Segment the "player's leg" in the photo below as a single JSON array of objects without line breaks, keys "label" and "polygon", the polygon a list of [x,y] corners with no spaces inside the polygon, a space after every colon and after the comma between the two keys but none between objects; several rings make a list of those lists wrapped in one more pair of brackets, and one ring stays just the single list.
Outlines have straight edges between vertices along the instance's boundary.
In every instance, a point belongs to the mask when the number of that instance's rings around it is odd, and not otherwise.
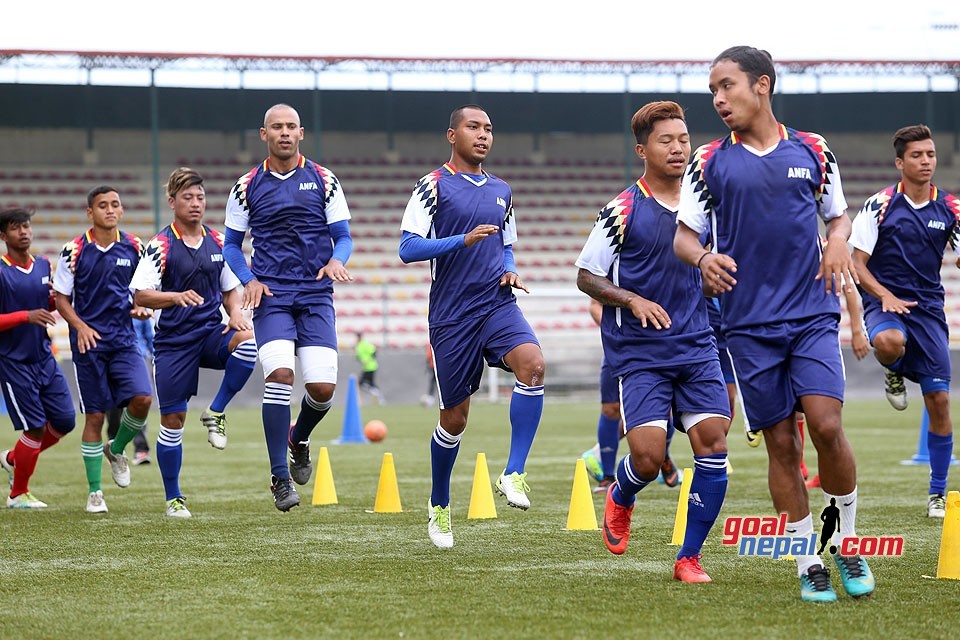
[{"label": "player's leg", "polygon": [[891,406],[898,410],[905,410],[908,404],[907,393],[903,378],[902,359],[905,355],[908,339],[908,332],[903,319],[896,314],[883,311],[875,300],[865,301],[864,318],[869,339],[874,349],[874,355],[884,368],[885,376],[885,394]]},{"label": "player's leg", "polygon": [[265,374],[264,394],[262,406],[262,418],[271,471],[271,489],[277,510],[287,511],[298,505],[300,501],[289,472],[287,463],[291,410],[290,406],[294,380],[295,354],[293,340],[273,340],[260,346],[258,352]]},{"label": "player's leg", "polygon": [[808,469],[804,460],[805,436],[805,416],[800,412],[795,413],[795,421],[799,432],[801,452],[800,467],[802,477],[806,480],[809,476]]},{"label": "player's leg", "polygon": [[[95,513],[107,511],[103,498],[101,480],[101,472],[106,448],[104,444],[102,430],[105,419],[104,411],[115,405],[111,391],[111,379],[108,369],[109,353],[90,351],[82,354],[74,350],[73,361],[76,378],[80,410],[85,416],[84,426],[81,436],[81,451],[88,487],[87,512]],[[128,486],[130,481],[129,469],[125,462],[114,456],[110,464],[115,483],[122,488]]]},{"label": "player's leg", "polygon": [[160,349],[156,351],[154,363],[156,389],[160,416],[160,427],[155,448],[157,461],[164,487],[166,504],[165,515],[170,517],[187,518],[192,516],[185,504],[186,500],[179,485],[179,479],[183,458],[183,426],[186,419],[189,398],[195,395],[198,387],[200,360],[200,350],[198,346]]},{"label": "player's leg", "polygon": [[[101,482],[104,451],[104,444],[102,440],[102,430],[105,419],[104,412],[85,413],[84,427],[81,436],[81,451],[88,488],[88,494],[86,508],[87,513],[99,513],[108,511],[103,495]],[[81,408],[85,407],[81,402]]]},{"label": "player's leg", "polygon": [[300,362],[305,391],[297,419],[290,428],[288,435],[288,444],[290,459],[289,470],[293,480],[302,485],[309,481],[312,471],[309,446],[311,433],[327,414],[332,406],[335,392],[338,372],[338,355],[336,350],[326,346],[303,346],[296,349],[297,357]]},{"label": "player's leg", "polygon": [[120,424],[115,437],[111,440],[108,458],[122,455],[128,444],[134,440],[146,427],[148,414],[152,404],[152,392],[149,374],[144,361],[137,350],[125,350],[113,354],[106,366],[113,401],[103,408],[107,410],[114,405],[124,407],[120,417]]},{"label": "player's leg", "polygon": [[225,412],[227,405],[244,386],[249,378],[256,364],[257,350],[252,331],[238,331],[228,330],[224,324],[220,329],[212,332],[205,346],[205,353],[201,358],[201,367],[225,370],[217,393],[209,406],[201,413],[201,422],[208,432],[208,442],[216,449],[225,449],[227,442],[226,430],[227,422]]},{"label": "player's leg", "polygon": [[935,380],[923,378],[921,382],[925,406],[929,417],[929,427],[926,435],[930,462],[930,476],[927,517],[944,518],[946,506],[945,499],[948,475],[953,451],[953,430],[950,414],[949,381]]},{"label": "player's leg", "polygon": [[597,443],[594,448],[582,454],[588,471],[598,480],[599,484],[595,491],[605,493],[609,485],[614,481],[617,459],[616,459],[619,440],[624,435],[622,431],[619,398],[619,380],[614,374],[604,358],[601,365],[600,389],[601,408],[597,426]]}]

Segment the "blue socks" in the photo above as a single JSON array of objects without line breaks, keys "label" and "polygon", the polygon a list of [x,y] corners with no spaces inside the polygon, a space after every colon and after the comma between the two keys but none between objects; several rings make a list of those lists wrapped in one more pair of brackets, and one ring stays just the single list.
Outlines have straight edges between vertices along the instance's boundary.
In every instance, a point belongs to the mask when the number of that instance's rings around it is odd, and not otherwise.
[{"label": "blue socks", "polygon": [[632,506],[635,501],[636,494],[651,482],[655,480],[656,476],[652,478],[646,479],[640,477],[632,465],[629,452],[621,461],[616,472],[616,483],[612,492],[613,501],[622,506],[627,507]]},{"label": "blue socks", "polygon": [[947,480],[953,449],[953,435],[940,435],[928,430],[927,435],[927,442],[930,464],[930,477],[929,494],[946,495]]},{"label": "blue socks", "polygon": [[315,427],[323,418],[327,413],[331,407],[333,402],[333,396],[327,402],[321,402],[314,399],[307,393],[305,393],[301,403],[301,409],[296,422],[289,434],[289,439],[291,443],[309,442],[310,435]]},{"label": "blue socks", "polygon": [[706,538],[717,518],[724,501],[728,480],[726,466],[727,452],[702,456],[694,456],[694,473],[689,496],[686,529],[683,544],[676,558],[694,557],[699,554]]},{"label": "blue socks", "polygon": [[257,357],[257,347],[254,339],[250,339],[240,343],[227,359],[224,376],[217,394],[210,406],[211,411],[222,413],[232,398],[243,388],[254,368]]},{"label": "blue socks", "polygon": [[604,476],[614,476],[616,467],[616,456],[618,448],[620,432],[619,429],[620,422],[619,418],[608,418],[601,414],[599,418],[597,429],[597,435],[600,452],[600,456],[602,471]]},{"label": "blue socks", "polygon": [[262,409],[262,418],[268,453],[271,466],[271,474],[280,479],[290,478],[287,464],[288,438],[290,430],[290,418],[291,414],[290,405],[293,386],[285,384],[272,382],[265,382]]},{"label": "blue socks", "polygon": [[179,475],[182,463],[182,429],[170,429],[161,427],[158,436],[156,447],[156,458],[161,474],[167,501],[182,496],[179,486]]},{"label": "blue socks", "polygon": [[538,428],[543,408],[544,386],[527,386],[517,381],[510,403],[511,440],[509,456],[504,474],[519,473],[524,473],[525,463]]},{"label": "blue socks", "polygon": [[458,454],[462,434],[454,436],[448,433],[438,424],[431,441],[432,484],[431,499],[431,505],[445,507],[449,505],[450,499],[450,481],[453,467]]}]

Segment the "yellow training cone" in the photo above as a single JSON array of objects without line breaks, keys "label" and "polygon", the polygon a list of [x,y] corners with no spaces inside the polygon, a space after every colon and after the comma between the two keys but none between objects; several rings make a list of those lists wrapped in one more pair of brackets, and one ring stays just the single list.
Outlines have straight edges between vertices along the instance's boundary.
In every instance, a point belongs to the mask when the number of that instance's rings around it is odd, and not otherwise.
[{"label": "yellow training cone", "polygon": [[496,518],[497,516],[491,482],[484,452],[479,452],[477,457],[472,490],[467,519],[483,519]]},{"label": "yellow training cone", "polygon": [[402,512],[402,508],[399,493],[393,457],[391,453],[384,453],[374,509],[374,513],[395,513]]},{"label": "yellow training cone", "polygon": [[319,457],[315,482],[315,487],[312,500],[312,505],[321,505],[338,504],[338,500],[331,468],[328,451],[326,447],[321,447]]},{"label": "yellow training cone", "polygon": [[946,500],[946,513],[943,524],[937,573],[937,578],[960,580],[960,491],[949,491]]},{"label": "yellow training cone", "polygon": [[584,460],[578,457],[576,464],[566,528],[568,530],[590,530],[595,531],[599,529],[593,502],[591,489]]},{"label": "yellow training cone", "polygon": [[693,477],[693,469],[685,468],[683,474],[673,533],[670,545],[680,546],[683,542],[686,526],[690,488]]}]

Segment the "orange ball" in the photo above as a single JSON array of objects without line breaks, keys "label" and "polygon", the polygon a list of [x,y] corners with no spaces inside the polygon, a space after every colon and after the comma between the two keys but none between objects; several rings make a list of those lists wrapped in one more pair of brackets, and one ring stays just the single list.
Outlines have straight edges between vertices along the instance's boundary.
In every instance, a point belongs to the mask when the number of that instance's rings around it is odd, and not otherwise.
[{"label": "orange ball", "polygon": [[374,419],[367,423],[364,428],[364,434],[367,439],[374,442],[382,441],[387,436],[387,427],[384,422]]}]

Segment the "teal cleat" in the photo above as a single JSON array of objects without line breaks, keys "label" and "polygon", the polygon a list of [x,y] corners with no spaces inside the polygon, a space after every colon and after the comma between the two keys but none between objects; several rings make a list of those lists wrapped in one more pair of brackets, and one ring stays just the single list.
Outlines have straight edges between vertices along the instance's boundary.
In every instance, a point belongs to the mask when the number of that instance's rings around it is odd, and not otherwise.
[{"label": "teal cleat", "polygon": [[604,474],[602,468],[601,462],[592,448],[583,453],[581,457],[585,462],[586,469],[596,481],[601,482],[604,478]]},{"label": "teal cleat", "polygon": [[853,556],[845,557],[835,553],[833,557],[839,569],[844,589],[851,597],[857,598],[871,595],[875,589],[875,579],[865,560],[859,556]]},{"label": "teal cleat", "polygon": [[806,602],[823,603],[836,602],[837,596],[830,582],[830,575],[829,570],[825,569],[822,565],[815,565],[800,577],[801,591],[801,599]]}]

